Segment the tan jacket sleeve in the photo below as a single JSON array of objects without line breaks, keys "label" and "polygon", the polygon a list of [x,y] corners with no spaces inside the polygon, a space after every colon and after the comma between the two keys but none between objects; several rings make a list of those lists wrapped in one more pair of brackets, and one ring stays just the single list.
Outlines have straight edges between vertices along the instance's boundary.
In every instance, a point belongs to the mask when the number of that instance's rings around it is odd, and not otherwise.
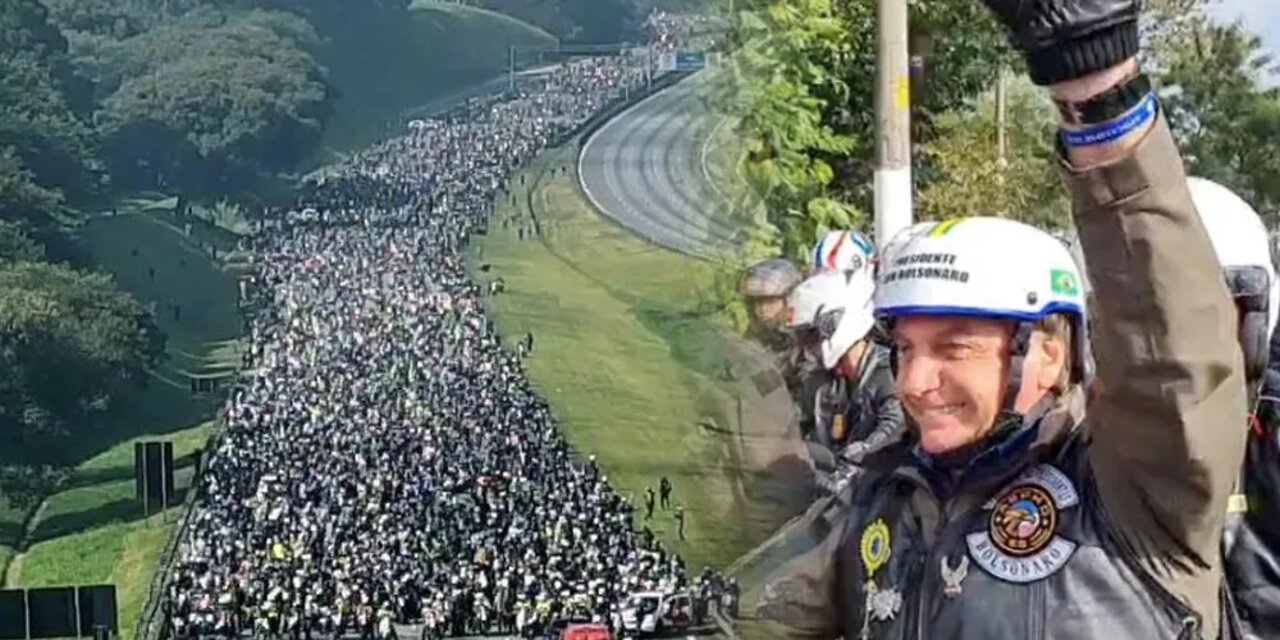
[{"label": "tan jacket sleeve", "polygon": [[1220,539],[1229,495],[1242,462],[1246,433],[1234,426],[1245,422],[1246,402],[1242,358],[1236,336],[1236,314],[1215,255],[1188,191],[1183,166],[1164,116],[1129,155],[1109,164],[1080,172],[1066,166],[1062,173],[1073,197],[1074,213],[1095,298],[1094,348],[1101,393],[1089,413],[1090,459],[1104,506],[1143,566],[1204,617],[1206,638],[1216,634]]}]

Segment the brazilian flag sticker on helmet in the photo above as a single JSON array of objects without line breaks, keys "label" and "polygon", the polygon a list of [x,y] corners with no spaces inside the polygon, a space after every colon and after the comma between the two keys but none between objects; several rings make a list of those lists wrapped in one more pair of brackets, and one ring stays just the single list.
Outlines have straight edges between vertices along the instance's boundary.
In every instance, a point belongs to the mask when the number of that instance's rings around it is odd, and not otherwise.
[{"label": "brazilian flag sticker on helmet", "polygon": [[967,218],[953,218],[944,221],[938,224],[930,231],[929,236],[935,238],[941,237],[947,234],[956,226],[965,220]]},{"label": "brazilian flag sticker on helmet", "polygon": [[1079,284],[1075,274],[1068,270],[1062,269],[1051,269],[1051,291],[1056,294],[1065,295],[1079,295]]}]

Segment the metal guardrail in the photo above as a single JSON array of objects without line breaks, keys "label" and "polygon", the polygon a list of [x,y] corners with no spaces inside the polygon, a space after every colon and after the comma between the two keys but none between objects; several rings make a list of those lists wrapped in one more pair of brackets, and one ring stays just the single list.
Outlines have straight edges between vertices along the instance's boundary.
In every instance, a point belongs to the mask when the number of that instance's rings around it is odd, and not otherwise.
[{"label": "metal guardrail", "polygon": [[[147,599],[134,630],[134,640],[163,640],[167,634],[162,604],[168,588],[174,560],[179,546],[185,538],[196,509],[202,500],[200,481],[203,473],[195,473],[192,478],[186,501],[183,505],[181,519],[170,536],[159,558],[149,587]],[[204,453],[216,450],[223,433],[224,424],[220,418],[215,421],[213,430],[205,444]],[[203,472],[203,465],[198,471]]]}]

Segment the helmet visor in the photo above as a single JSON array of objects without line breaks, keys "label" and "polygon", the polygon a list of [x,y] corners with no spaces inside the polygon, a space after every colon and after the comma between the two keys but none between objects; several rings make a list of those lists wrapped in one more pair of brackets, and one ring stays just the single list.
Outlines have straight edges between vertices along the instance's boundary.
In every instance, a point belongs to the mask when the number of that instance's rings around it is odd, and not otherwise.
[{"label": "helmet visor", "polygon": [[813,327],[818,337],[825,341],[831,339],[835,334],[845,314],[845,309],[841,308],[822,311],[817,317]]},{"label": "helmet visor", "polygon": [[1225,268],[1224,273],[1228,289],[1242,311],[1249,312],[1267,312],[1271,282],[1270,275],[1265,268],[1258,266],[1238,266]]}]

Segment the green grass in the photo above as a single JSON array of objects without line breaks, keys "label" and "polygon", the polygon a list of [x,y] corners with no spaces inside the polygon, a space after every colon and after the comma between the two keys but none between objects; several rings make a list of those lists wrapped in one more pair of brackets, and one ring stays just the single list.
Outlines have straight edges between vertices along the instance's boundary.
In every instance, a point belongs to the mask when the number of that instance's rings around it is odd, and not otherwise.
[{"label": "green grass", "polygon": [[488,20],[493,22],[495,26],[500,26],[509,29],[514,33],[525,32],[534,37],[550,42],[555,42],[555,36],[536,26],[506,14],[482,8],[446,0],[413,0],[408,8],[412,11],[432,11],[441,13],[463,22],[472,22],[482,20]]},{"label": "green grass", "polygon": [[[165,381],[185,387],[185,380],[178,379],[180,374],[207,375],[225,374],[234,369],[235,363],[225,351],[239,336],[241,327],[235,304],[238,294],[235,279],[211,260],[200,244],[221,244],[226,252],[228,242],[218,237],[196,236],[197,222],[206,233],[212,226],[200,220],[192,221],[192,236],[185,236],[186,221],[176,221],[170,215],[155,213],[123,213],[115,217],[94,219],[82,232],[97,263],[115,276],[117,283],[145,304],[155,304],[159,324],[168,337],[167,349],[171,357],[159,373]],[[174,305],[180,307],[180,315],[174,316]]]},{"label": "green grass", "polygon": [[504,73],[508,66],[510,45],[524,49],[553,47],[556,38],[529,24],[504,15],[462,5],[429,1],[416,3],[408,9],[372,9],[365,3],[325,3],[312,9],[307,17],[327,39],[316,59],[328,69],[330,81],[337,93],[332,117],[326,127],[320,150],[311,164],[319,166],[341,154],[359,148],[401,130],[404,114],[416,107],[456,93]]},{"label": "green grass", "polygon": [[25,510],[14,508],[4,496],[0,494],[0,578],[4,575],[15,548],[21,539],[24,520],[27,514]]},{"label": "green grass", "polygon": [[[672,517],[659,511],[649,525],[696,569],[704,564],[723,568],[765,538],[795,509],[776,497],[778,474],[793,471],[778,431],[790,406],[775,393],[766,400],[746,389],[745,374],[760,370],[766,357],[728,332],[716,313],[718,267],[650,246],[599,218],[579,194],[571,171],[576,149],[565,148],[549,152],[512,183],[517,191],[503,201],[472,264],[489,263],[488,274],[475,270],[479,278],[503,277],[507,291],[488,300],[499,330],[512,341],[532,330],[536,349],[525,365],[534,384],[548,400],[578,450],[597,455],[613,485],[641,506],[644,489],[666,474],[675,486],[675,502],[687,506],[689,541],[677,542]],[[543,229],[542,240],[520,240],[516,229],[532,227],[531,211]]]},{"label": "green grass", "polygon": [[[36,511],[25,537],[25,551],[9,559],[9,547],[0,547],[0,566],[5,566],[6,587],[101,583],[116,584],[122,636],[132,637],[137,618],[145,602],[157,560],[177,521],[178,509],[145,517],[134,497],[133,446],[139,439],[164,439],[174,441],[178,497],[189,488],[193,473],[191,453],[206,444],[220,398],[212,395],[191,397],[187,376],[224,376],[233,373],[240,360],[240,321],[236,308],[237,288],[233,272],[211,259],[207,248],[215,245],[224,257],[235,246],[235,237],[203,220],[177,220],[172,217],[173,199],[150,193],[119,202],[119,215],[96,217],[79,231],[88,262],[114,275],[118,285],[155,310],[158,323],[168,336],[166,361],[154,370],[147,388],[115,399],[105,418],[57,452],[56,461],[74,468],[72,474]],[[25,514],[0,504],[0,540],[19,538]],[[180,317],[173,314],[174,305],[181,306]]]},{"label": "green grass", "polygon": [[[177,521],[178,509],[144,518],[139,505],[134,499],[133,468],[133,438],[80,464],[63,490],[47,498],[35,521],[29,539],[31,546],[11,568],[7,584],[31,587],[76,584],[109,583],[116,584],[122,637],[131,638],[138,615],[145,603],[156,562]],[[212,424],[204,423],[176,432],[156,435],[173,441],[177,469],[175,483],[180,495],[189,488],[193,471],[190,455],[207,441]]]}]

